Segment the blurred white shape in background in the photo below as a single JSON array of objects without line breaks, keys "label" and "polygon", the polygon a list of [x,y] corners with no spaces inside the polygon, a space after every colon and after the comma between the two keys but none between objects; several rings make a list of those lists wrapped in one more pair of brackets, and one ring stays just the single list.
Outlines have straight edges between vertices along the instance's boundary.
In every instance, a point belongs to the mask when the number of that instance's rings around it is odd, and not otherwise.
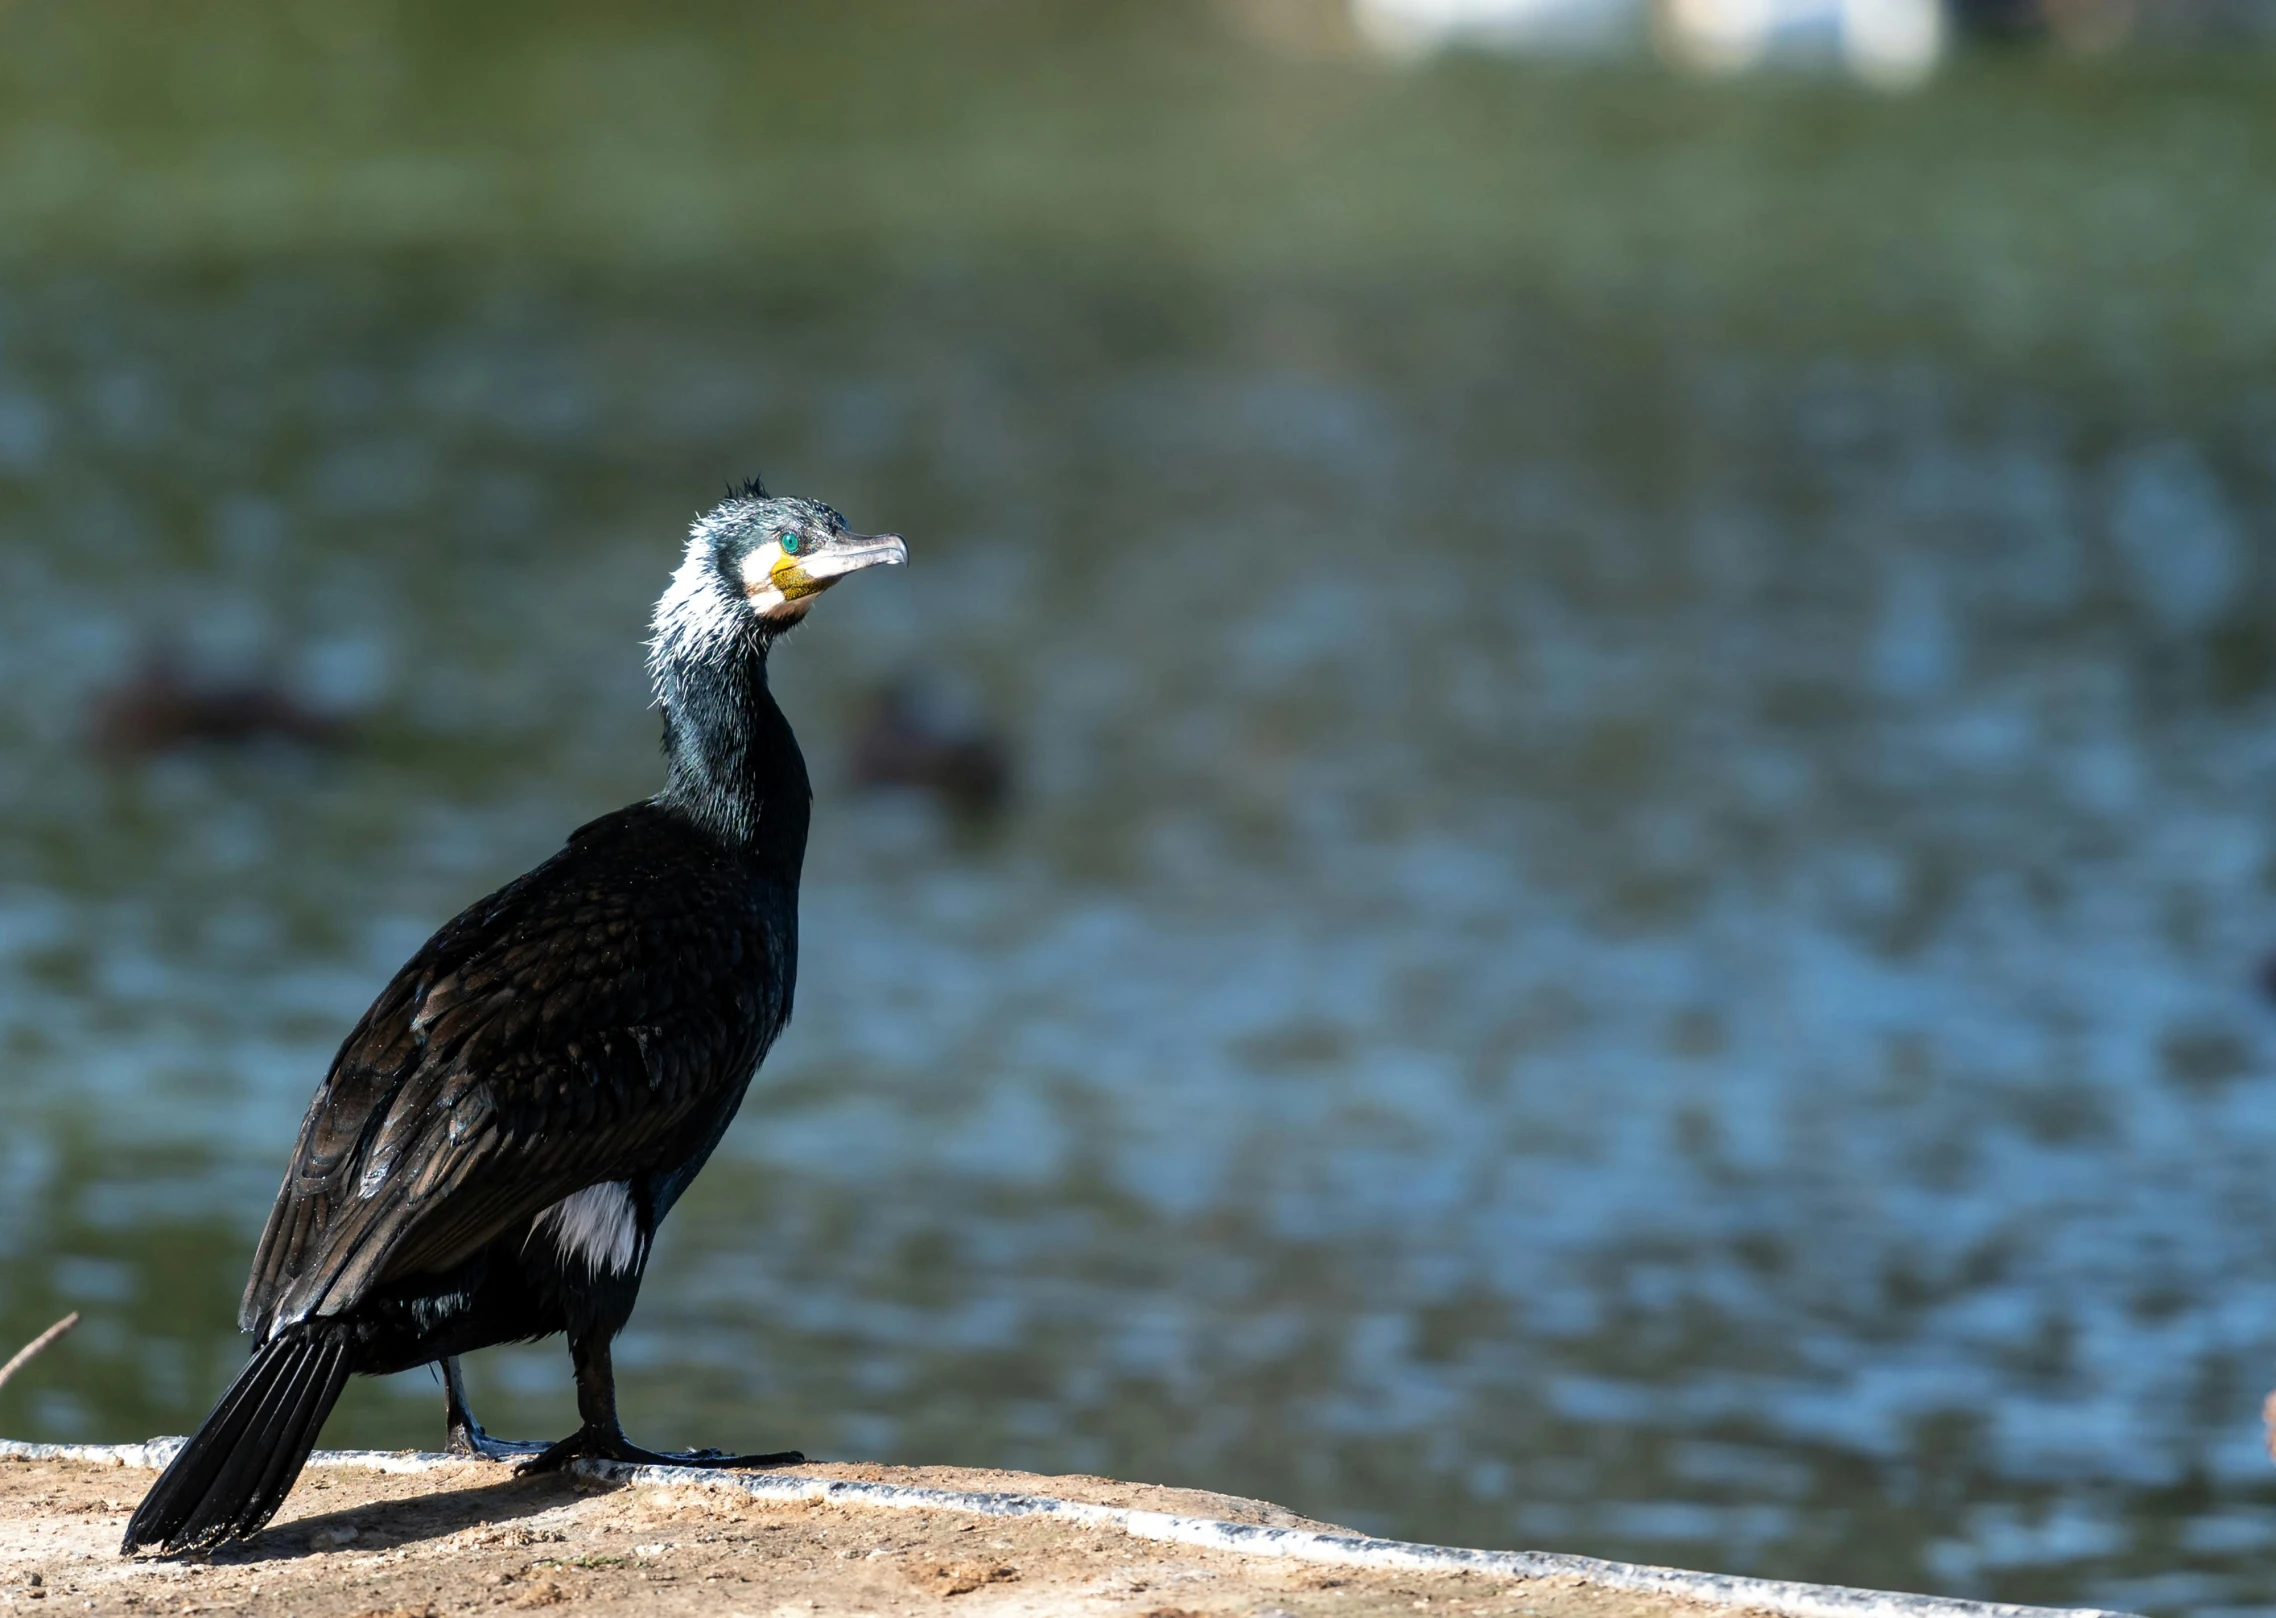
[{"label": "blurred white shape in background", "polygon": [[1711,73],[1736,71],[1773,57],[1838,59],[1860,78],[1881,88],[1902,89],[1919,84],[1933,71],[1945,43],[1942,0],[1666,0],[1661,34],[1674,57]]},{"label": "blurred white shape in background", "polygon": [[1646,0],[1352,0],[1353,18],[1362,36],[1378,48],[1397,55],[1418,55],[1453,44],[1519,49],[1599,47],[1642,38]]},{"label": "blurred white shape in background", "polygon": [[1942,0],[1844,0],[1842,50],[1846,63],[1860,78],[1884,88],[1901,89],[1922,83],[1933,70],[1944,48],[1945,22]]},{"label": "blurred white shape in background", "polygon": [[1943,53],[1946,30],[1941,0],[1544,0],[1352,0],[1354,19],[1361,34],[1380,49],[1409,56],[1455,44],[1517,50],[1602,47],[1655,34],[1669,56],[1682,65],[1715,74],[1776,62],[1839,62],[1866,82],[1885,89],[1907,89],[1927,79]]}]

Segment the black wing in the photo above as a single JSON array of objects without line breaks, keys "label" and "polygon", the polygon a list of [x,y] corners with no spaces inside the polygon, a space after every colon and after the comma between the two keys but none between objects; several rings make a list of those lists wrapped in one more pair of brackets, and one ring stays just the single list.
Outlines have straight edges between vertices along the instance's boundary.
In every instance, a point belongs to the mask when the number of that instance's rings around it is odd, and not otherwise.
[{"label": "black wing", "polygon": [[740,861],[669,813],[642,804],[583,829],[558,856],[450,921],[401,970],[348,1037],[305,1117],[293,1162],[263,1235],[241,1310],[241,1324],[264,1338],[282,1323],[346,1311],[378,1284],[451,1269],[564,1196],[590,1185],[653,1171],[713,1132],[788,1014],[794,910],[774,915]]}]

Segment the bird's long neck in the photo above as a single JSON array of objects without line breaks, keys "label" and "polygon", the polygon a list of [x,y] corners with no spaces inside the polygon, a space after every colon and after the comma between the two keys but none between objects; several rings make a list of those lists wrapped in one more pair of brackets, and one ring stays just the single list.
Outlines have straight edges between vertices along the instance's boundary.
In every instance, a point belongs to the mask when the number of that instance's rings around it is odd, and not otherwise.
[{"label": "bird's long neck", "polygon": [[746,631],[699,645],[660,645],[653,668],[663,714],[667,780],[660,798],[724,840],[740,846],[785,841],[794,862],[803,847],[812,789],[791,728],[768,689],[765,642]]}]

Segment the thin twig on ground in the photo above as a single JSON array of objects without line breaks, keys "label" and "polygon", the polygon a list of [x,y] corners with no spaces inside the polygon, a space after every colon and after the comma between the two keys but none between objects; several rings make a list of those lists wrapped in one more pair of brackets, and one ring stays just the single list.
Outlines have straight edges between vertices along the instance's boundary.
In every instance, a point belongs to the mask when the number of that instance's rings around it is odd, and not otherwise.
[{"label": "thin twig on ground", "polygon": [[81,1317],[79,1311],[74,1311],[52,1325],[28,1343],[0,1367],[0,1387],[4,1387],[10,1379],[36,1356],[67,1333],[79,1323]]}]

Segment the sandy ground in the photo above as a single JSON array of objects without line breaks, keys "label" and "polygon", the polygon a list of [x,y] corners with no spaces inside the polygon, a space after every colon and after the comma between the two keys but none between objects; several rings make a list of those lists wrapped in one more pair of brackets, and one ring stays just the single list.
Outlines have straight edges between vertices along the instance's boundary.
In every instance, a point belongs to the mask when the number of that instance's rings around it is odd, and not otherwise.
[{"label": "sandy ground", "polygon": [[[206,1558],[119,1557],[124,1521],[153,1473],[77,1462],[0,1460],[0,1610],[9,1613],[242,1613],[260,1618],[430,1618],[466,1612],[705,1614],[808,1618],[810,1614],[1107,1614],[1137,1618],[1346,1618],[1386,1613],[1505,1614],[1531,1618],[1698,1618],[1725,1610],[1554,1578],[1518,1581],[1483,1576],[1385,1573],[1165,1544],[1050,1520],[969,1517],[953,1511],[759,1502],[727,1489],[620,1487],[578,1478],[516,1479],[502,1466],[477,1461],[410,1476],[331,1466],[306,1472],[274,1524],[257,1539]],[[1259,1501],[1096,1479],[954,1469],[806,1465],[798,1473],[951,1489],[1028,1493],[1242,1522],[1327,1529]]]}]

